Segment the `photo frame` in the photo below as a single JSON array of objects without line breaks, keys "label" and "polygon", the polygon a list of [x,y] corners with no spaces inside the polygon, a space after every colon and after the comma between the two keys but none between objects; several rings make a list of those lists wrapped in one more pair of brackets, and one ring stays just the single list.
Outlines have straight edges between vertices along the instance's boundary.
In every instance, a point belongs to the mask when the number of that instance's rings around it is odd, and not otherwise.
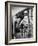
[{"label": "photo frame", "polygon": [[8,1],[6,2],[5,3],[5,44],[19,44],[23,43],[21,44],[26,43],[36,43],[37,41],[37,3],[23,2],[16,2],[12,1]]}]

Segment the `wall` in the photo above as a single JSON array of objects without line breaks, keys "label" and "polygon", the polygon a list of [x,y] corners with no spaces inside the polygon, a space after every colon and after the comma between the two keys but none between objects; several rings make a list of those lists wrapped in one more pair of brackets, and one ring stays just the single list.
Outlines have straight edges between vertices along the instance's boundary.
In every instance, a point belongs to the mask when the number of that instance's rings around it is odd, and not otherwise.
[{"label": "wall", "polygon": [[38,41],[38,3],[37,5],[37,43]]}]

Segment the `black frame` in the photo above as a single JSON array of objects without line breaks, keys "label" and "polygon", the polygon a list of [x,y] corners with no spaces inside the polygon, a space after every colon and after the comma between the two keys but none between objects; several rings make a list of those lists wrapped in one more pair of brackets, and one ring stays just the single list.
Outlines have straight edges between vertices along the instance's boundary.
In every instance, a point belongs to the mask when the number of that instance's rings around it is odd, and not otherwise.
[{"label": "black frame", "polygon": [[[11,45],[11,44],[25,44],[25,43],[36,43],[37,42],[37,3],[32,3],[32,2],[14,2],[14,1],[7,1],[5,2],[5,43],[6,45]],[[32,41],[32,42],[19,42],[19,43],[8,43],[8,6],[7,5],[8,5],[8,3],[35,4],[36,5],[36,41]],[[6,26],[6,23],[7,23],[7,26]],[[7,30],[6,30],[7,27]],[[7,18],[6,17],[7,16]],[[7,20],[6,19],[7,19]]]}]

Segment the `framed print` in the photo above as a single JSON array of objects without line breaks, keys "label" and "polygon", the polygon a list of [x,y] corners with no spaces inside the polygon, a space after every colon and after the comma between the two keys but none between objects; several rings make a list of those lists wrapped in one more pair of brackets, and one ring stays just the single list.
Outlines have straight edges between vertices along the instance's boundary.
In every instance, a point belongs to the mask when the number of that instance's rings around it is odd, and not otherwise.
[{"label": "framed print", "polygon": [[37,42],[37,3],[33,3],[23,2],[18,2],[8,1],[6,2],[5,3],[5,44],[15,44],[28,43],[33,43]]}]

